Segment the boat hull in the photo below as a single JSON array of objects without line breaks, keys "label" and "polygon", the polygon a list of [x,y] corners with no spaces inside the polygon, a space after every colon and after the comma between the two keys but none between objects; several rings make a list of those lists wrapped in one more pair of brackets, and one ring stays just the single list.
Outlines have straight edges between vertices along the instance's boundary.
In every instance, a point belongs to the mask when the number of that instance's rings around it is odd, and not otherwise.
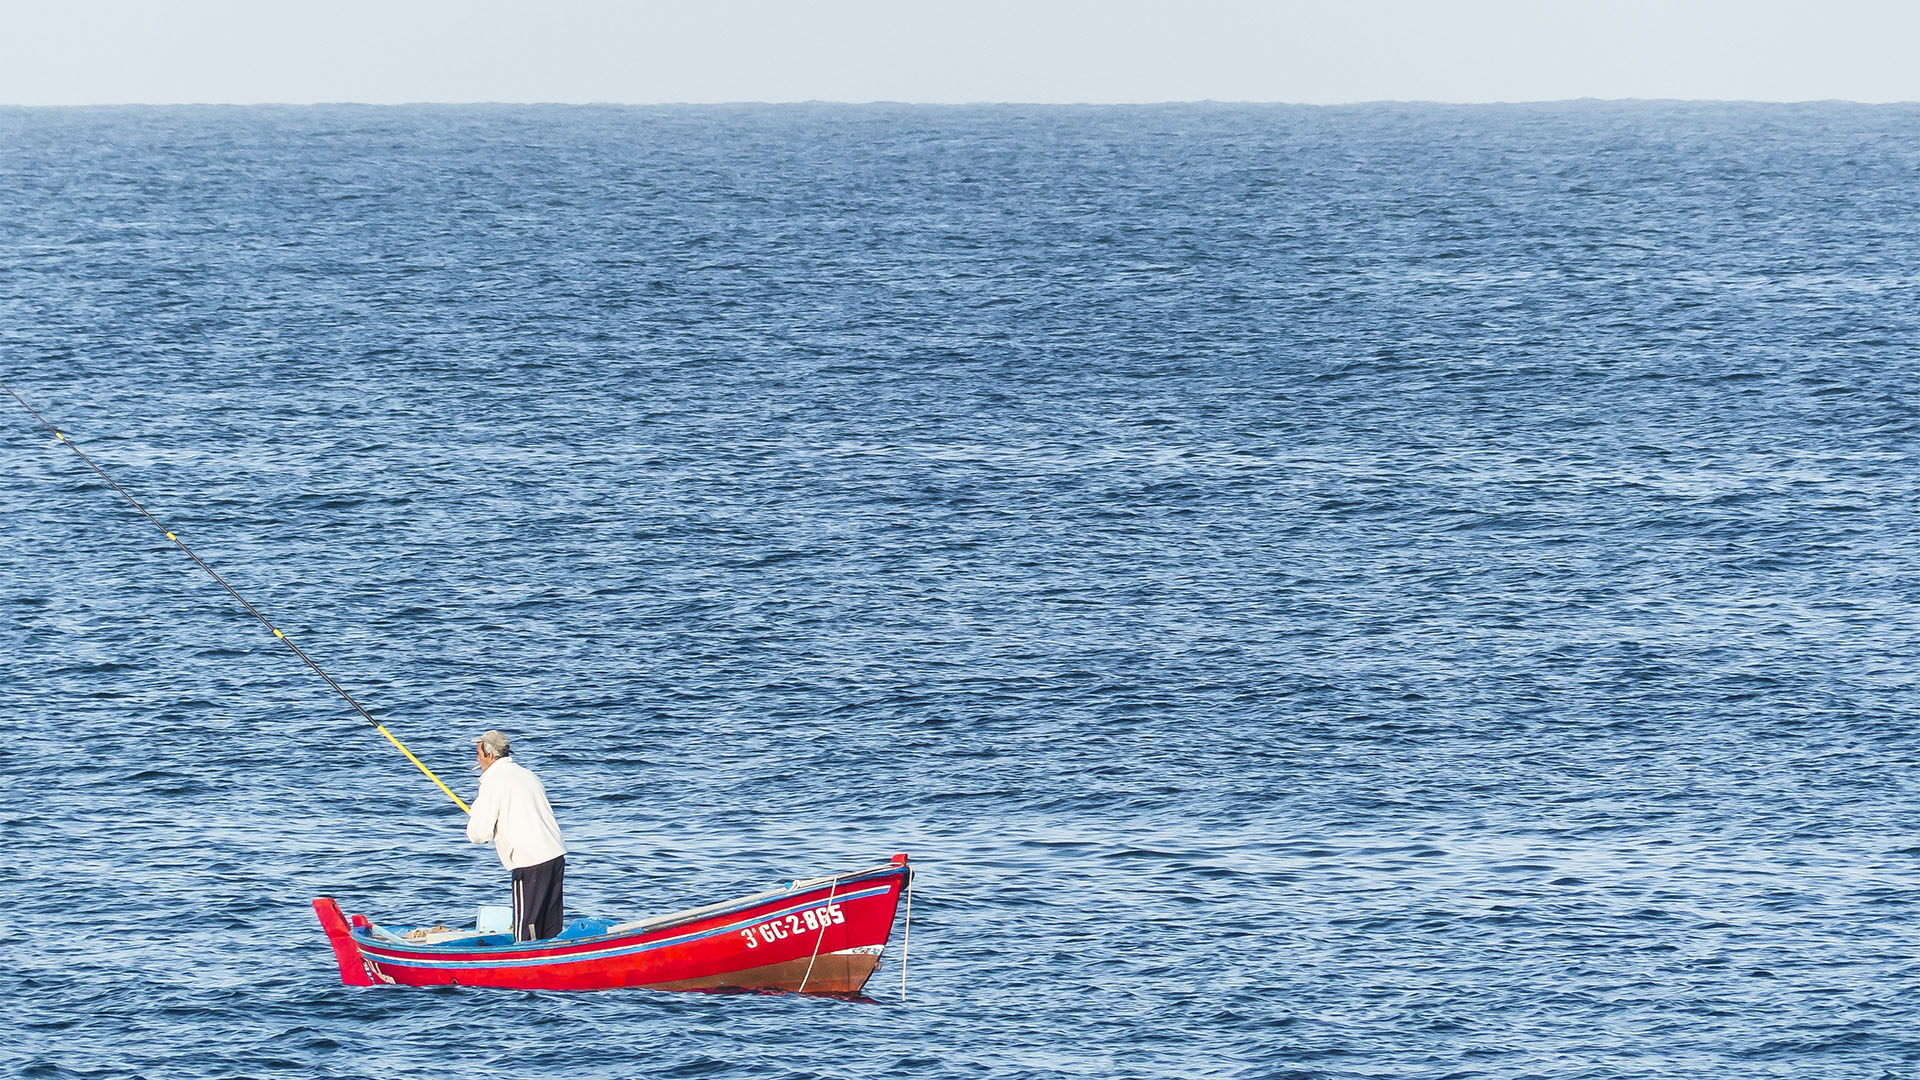
[{"label": "boat hull", "polygon": [[521,944],[472,936],[434,943],[409,941],[358,916],[347,919],[332,898],[318,898],[313,903],[334,951],[344,984],[455,985],[541,990],[595,990],[634,987],[662,990],[747,990],[857,995],[878,967],[912,871],[900,855],[892,864],[872,870],[833,875],[715,905],[573,936]]}]

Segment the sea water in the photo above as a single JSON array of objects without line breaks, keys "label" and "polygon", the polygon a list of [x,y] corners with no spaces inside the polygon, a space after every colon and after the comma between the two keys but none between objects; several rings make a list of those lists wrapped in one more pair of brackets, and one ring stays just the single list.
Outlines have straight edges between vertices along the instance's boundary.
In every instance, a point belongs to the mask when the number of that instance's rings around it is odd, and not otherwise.
[{"label": "sea water", "polygon": [[442,923],[506,898],[506,876],[445,796],[73,455],[0,396],[1,1071],[29,1077],[1908,1077],[1920,1070],[1920,786],[1916,786],[1916,401],[1920,399],[1920,108],[1586,103],[1493,107],[152,108],[0,111],[0,372],[457,789],[473,792],[472,739],[499,726],[546,783],[569,843],[568,913],[635,918],[911,853],[919,870],[908,953],[899,928],[865,999],[345,987],[308,903],[320,894],[395,926]]}]

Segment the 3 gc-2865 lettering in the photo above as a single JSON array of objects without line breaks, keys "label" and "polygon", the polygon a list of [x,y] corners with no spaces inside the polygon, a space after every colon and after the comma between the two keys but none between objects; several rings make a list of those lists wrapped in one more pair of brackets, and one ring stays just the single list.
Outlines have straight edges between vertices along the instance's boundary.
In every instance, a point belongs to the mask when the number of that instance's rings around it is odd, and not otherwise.
[{"label": "3 gc-2865 lettering", "polygon": [[826,926],[843,924],[845,920],[840,904],[830,904],[777,918],[739,931],[750,949],[782,940],[794,934],[810,931],[817,932]]}]

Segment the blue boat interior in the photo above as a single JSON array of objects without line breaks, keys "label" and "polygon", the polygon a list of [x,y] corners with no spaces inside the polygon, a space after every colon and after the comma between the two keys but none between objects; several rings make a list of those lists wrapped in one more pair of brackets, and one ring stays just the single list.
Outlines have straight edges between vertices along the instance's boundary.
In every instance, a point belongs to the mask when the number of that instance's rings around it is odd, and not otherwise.
[{"label": "blue boat interior", "polygon": [[557,936],[556,940],[566,940],[600,936],[606,934],[617,922],[611,919],[591,918],[581,918],[572,921]]},{"label": "blue boat interior", "polygon": [[[466,947],[494,947],[514,945],[513,936],[509,933],[444,937],[433,933],[431,928],[423,928],[432,935],[423,940],[409,940],[405,935],[413,931],[395,931],[382,927],[376,927],[373,935],[408,945],[428,945],[445,948]],[[596,918],[579,918],[571,921],[553,940],[558,941],[582,939],[605,935],[616,923],[614,919]]]}]

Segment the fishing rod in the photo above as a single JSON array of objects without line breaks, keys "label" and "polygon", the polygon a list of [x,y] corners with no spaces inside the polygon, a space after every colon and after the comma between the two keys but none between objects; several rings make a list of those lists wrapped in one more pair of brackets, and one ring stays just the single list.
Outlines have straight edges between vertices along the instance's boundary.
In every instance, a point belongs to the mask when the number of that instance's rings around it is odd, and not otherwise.
[{"label": "fishing rod", "polygon": [[39,424],[70,449],[96,474],[141,514],[162,531],[168,539],[191,559],[322,679],[456,804],[464,812],[470,812],[468,805],[306,653],[233,588],[226,580],[115,481],[72,441],[49,422],[8,385],[0,384]]}]

